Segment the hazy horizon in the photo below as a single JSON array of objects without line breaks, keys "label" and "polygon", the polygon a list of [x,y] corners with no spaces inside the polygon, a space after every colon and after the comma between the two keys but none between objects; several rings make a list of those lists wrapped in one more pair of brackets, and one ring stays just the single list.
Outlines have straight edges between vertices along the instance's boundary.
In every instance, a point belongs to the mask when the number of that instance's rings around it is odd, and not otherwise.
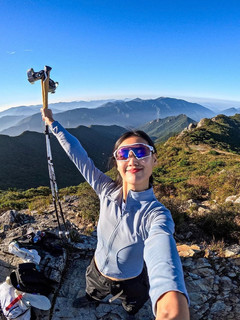
[{"label": "hazy horizon", "polygon": [[[56,101],[58,100],[52,101],[51,100],[51,95],[49,101],[49,105],[51,104],[58,103],[85,102],[99,101],[104,100],[132,100],[138,98],[143,99],[141,100],[156,99],[162,97],[166,97],[185,100],[189,102],[197,103],[204,106],[208,107],[209,109],[216,110],[220,111],[231,107],[239,108],[240,106],[240,101],[232,100],[218,99],[202,97],[197,97],[175,96],[164,95],[160,96],[148,96],[136,95],[132,97],[128,96],[112,97],[114,96],[108,97],[96,97],[92,99],[79,99]],[[29,107],[38,105],[42,105],[42,101],[37,101],[39,102],[29,104],[25,104],[23,103],[18,105],[14,105],[9,107],[0,107],[0,112],[13,108],[23,107]]]}]

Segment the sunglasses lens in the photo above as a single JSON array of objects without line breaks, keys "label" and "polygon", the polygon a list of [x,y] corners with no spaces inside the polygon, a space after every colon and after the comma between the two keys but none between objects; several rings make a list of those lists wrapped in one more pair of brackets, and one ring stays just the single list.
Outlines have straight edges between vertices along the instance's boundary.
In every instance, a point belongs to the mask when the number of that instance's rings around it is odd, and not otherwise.
[{"label": "sunglasses lens", "polygon": [[140,147],[133,148],[133,151],[137,158],[142,158],[150,155],[150,149],[148,147],[144,146],[138,146]]},{"label": "sunglasses lens", "polygon": [[116,153],[116,159],[119,160],[127,160],[129,156],[129,152],[132,151],[137,158],[140,159],[149,156],[151,152],[150,148],[144,145],[133,145],[135,146],[130,146],[119,148]]},{"label": "sunglasses lens", "polygon": [[116,159],[119,160],[127,160],[128,158],[129,153],[129,149],[127,148],[121,148],[117,151],[116,155]]}]

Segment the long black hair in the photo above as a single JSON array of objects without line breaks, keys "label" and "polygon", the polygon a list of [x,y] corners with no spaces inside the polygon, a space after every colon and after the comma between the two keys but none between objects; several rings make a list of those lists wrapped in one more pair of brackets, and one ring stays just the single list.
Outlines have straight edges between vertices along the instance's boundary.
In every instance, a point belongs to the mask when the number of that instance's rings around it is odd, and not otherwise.
[{"label": "long black hair", "polygon": [[[125,139],[132,137],[139,137],[145,140],[148,144],[154,148],[154,152],[152,153],[157,153],[156,148],[153,141],[152,140],[144,131],[138,130],[131,130],[133,131],[128,131],[122,134],[116,142],[114,146],[114,147],[111,159],[110,158],[110,163],[113,167],[117,168],[117,163],[115,158],[113,155],[114,153],[119,147]],[[122,178],[119,172],[117,170],[117,176],[115,180],[116,184],[118,185],[122,185]],[[153,176],[151,175],[149,179],[149,184],[152,185],[153,183]]]}]

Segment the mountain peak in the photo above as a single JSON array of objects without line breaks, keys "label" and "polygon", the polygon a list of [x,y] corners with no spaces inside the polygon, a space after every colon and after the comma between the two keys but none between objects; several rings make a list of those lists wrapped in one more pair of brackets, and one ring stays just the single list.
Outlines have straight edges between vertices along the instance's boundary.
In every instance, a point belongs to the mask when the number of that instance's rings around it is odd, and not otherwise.
[{"label": "mountain peak", "polygon": [[142,99],[137,97],[138,98],[136,98],[130,101],[140,102],[144,101]]},{"label": "mountain peak", "polygon": [[221,114],[211,118],[202,118],[198,123],[196,127],[189,130],[185,130],[179,135],[185,142],[196,145],[200,144],[204,144],[209,146],[215,148],[229,152],[240,154],[240,143],[239,145],[240,137],[240,114],[236,114],[235,116],[226,116]]}]

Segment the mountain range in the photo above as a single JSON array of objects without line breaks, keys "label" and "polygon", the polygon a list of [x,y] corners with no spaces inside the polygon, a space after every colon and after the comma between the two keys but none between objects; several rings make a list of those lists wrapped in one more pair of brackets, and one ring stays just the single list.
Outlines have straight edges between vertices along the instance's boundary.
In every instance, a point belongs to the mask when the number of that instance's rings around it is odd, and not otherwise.
[{"label": "mountain range", "polygon": [[[0,135],[0,189],[15,188],[25,189],[42,185],[49,185],[44,135],[39,133],[27,131],[16,137],[10,137],[6,135]],[[117,139],[127,129],[117,126],[110,126],[94,125],[89,127],[81,126],[74,129],[67,129],[79,139],[99,169],[106,171],[108,170],[108,159],[111,154],[114,144]],[[136,128],[143,130],[151,136],[151,138],[157,142],[166,140],[171,135],[178,133],[190,123],[194,121],[184,115],[180,115],[175,117],[169,117],[148,123],[142,127]],[[83,180],[78,172],[71,162],[70,162],[54,137],[51,142],[53,152],[54,164],[56,168],[57,177],[60,187],[79,184]]]},{"label": "mountain range", "polygon": [[[55,112],[60,112],[73,109],[85,107],[86,108],[95,108],[108,102],[116,101],[113,99],[108,99],[106,100],[102,100],[82,101],[62,102],[49,104],[49,107]],[[4,116],[15,116],[19,115],[23,116],[29,116],[39,112],[41,105],[32,105],[30,106],[22,106],[12,107],[3,111],[0,112],[0,118]]]},{"label": "mountain range", "polygon": [[[177,116],[180,114],[184,114],[188,117],[198,122],[202,117],[212,117],[216,114],[209,109],[195,103],[191,103],[184,100],[161,97],[162,98],[143,100],[138,98],[133,100],[128,101],[118,100],[105,103],[102,105],[95,108],[76,108],[54,114],[54,118],[67,128],[73,128],[82,125],[88,126],[96,124],[101,125],[112,125],[112,124],[126,128],[133,128],[138,127],[149,121],[160,119],[171,116]],[[42,122],[39,110],[38,113],[24,118],[19,121],[12,126],[0,131],[0,133],[12,136],[18,135],[27,130],[39,132],[42,132]],[[59,108],[58,104],[52,104],[50,108]]]}]

